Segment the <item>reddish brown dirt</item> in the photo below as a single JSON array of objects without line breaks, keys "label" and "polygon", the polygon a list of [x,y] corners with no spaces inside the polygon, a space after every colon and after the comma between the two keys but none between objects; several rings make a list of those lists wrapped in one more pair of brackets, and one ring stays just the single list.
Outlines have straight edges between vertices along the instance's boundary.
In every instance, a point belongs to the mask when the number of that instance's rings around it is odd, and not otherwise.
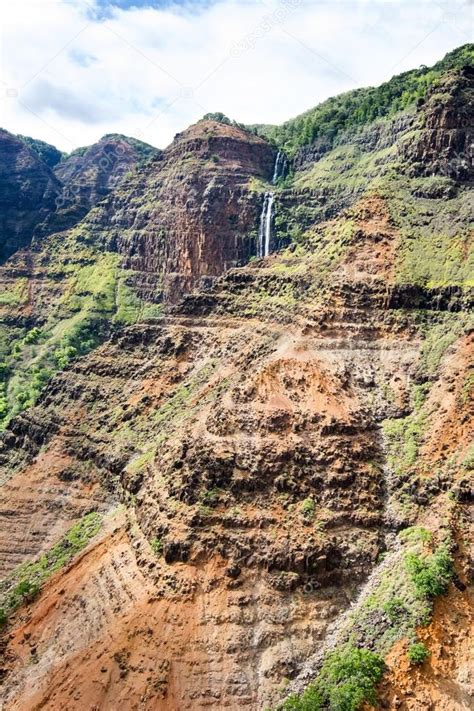
[{"label": "reddish brown dirt", "polygon": [[[69,468],[89,462],[98,477],[130,441],[130,426],[146,428],[148,442],[162,405],[212,359],[219,365],[186,402],[188,420],[181,421],[181,409],[167,425],[168,442],[143,469],[143,482],[129,508],[134,519],[95,544],[66,571],[52,580],[30,610],[20,610],[13,621],[5,685],[6,709],[66,708],[144,708],[148,709],[263,708],[279,698],[279,688],[324,639],[328,627],[354,595],[356,576],[364,577],[380,552],[381,493],[377,473],[366,461],[375,446],[372,433],[357,429],[362,395],[352,349],[303,336],[299,330],[253,323],[208,327],[198,321],[182,326],[175,323],[133,328],[127,337],[96,351],[89,361],[60,377],[64,380],[24,426],[29,433],[64,422],[44,448],[59,464],[66,449],[76,455],[63,463]],[[213,487],[205,477],[224,474],[230,460],[230,482],[222,481],[221,501],[205,512],[198,490]],[[176,448],[190,441],[183,469],[166,470]],[[153,555],[148,543],[165,524],[164,559]],[[37,470],[48,476],[51,496],[57,470],[39,453]],[[406,354],[395,344],[384,365],[392,374]],[[311,493],[317,504],[314,519],[304,519],[300,504]],[[188,563],[181,563],[179,546],[190,543]],[[319,477],[310,489],[306,477],[314,474],[317,457]],[[217,387],[231,377],[222,397],[213,396]],[[241,570],[235,579],[227,570],[237,562]],[[265,348],[249,336],[257,330]],[[182,486],[182,501],[174,492]]]},{"label": "reddish brown dirt", "polygon": [[354,220],[356,227],[356,233],[354,239],[354,246],[349,249],[342,263],[344,274],[347,279],[368,282],[384,279],[388,284],[393,281],[396,248],[398,244],[398,232],[392,221],[386,201],[378,193],[364,198],[354,207]]},{"label": "reddish brown dirt", "polygon": [[[269,696],[265,679],[296,642],[307,654],[324,635],[327,624],[332,616],[330,599],[335,603],[342,592],[308,598],[303,595],[289,596],[268,588],[259,574],[246,576],[242,586],[233,591],[225,574],[226,563],[217,557],[205,566],[181,566],[189,593],[161,598],[137,566],[124,525],[123,513],[110,520],[103,535],[66,570],[50,581],[38,602],[20,614],[9,645],[9,660],[21,671],[9,679],[4,690],[5,709],[18,711],[44,709],[147,709],[174,711],[185,709],[264,707]],[[162,565],[162,575],[168,577],[167,566]]]},{"label": "reddish brown dirt", "polygon": [[424,642],[430,653],[430,657],[421,666],[411,666],[407,657],[407,644],[405,640],[396,644],[386,660],[388,671],[379,690],[381,708],[398,709],[405,711],[467,711],[473,707],[474,691],[474,651],[472,643],[474,631],[473,600],[472,591],[461,592],[452,586],[449,595],[436,601],[433,622],[428,627],[420,629],[418,635],[420,640]]},{"label": "reddish brown dirt", "polygon": [[446,459],[464,443],[466,453],[472,443],[474,435],[473,427],[474,417],[474,383],[472,376],[474,368],[472,356],[474,343],[474,336],[470,334],[465,336],[452,346],[441,366],[440,378],[431,391],[429,400],[436,415],[432,420],[432,424],[421,452],[423,458],[430,462]]},{"label": "reddish brown dirt", "polygon": [[37,556],[40,552],[52,546],[68,528],[87,512],[96,506],[103,508],[106,498],[97,481],[71,480],[67,478],[69,472],[74,472],[74,463],[71,457],[63,451],[59,441],[55,446],[39,454],[36,459],[19,474],[8,480],[2,487],[2,495],[0,501],[0,576],[2,577],[23,560]]}]

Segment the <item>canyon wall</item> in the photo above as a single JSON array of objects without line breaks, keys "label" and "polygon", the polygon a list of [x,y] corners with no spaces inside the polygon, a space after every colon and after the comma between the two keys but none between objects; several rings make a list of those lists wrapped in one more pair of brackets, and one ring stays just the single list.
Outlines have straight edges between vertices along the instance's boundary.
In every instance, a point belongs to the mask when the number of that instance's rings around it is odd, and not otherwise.
[{"label": "canyon wall", "polygon": [[[335,143],[305,146],[294,157],[292,174],[272,187],[276,147],[238,126],[204,120],[178,135],[171,145],[107,187],[110,191],[76,225],[18,249],[0,268],[3,430],[0,442],[0,566],[1,680],[5,710],[111,708],[168,710],[373,708],[466,710],[474,698],[468,641],[472,623],[472,388],[472,173],[458,161],[471,149],[472,69],[451,70],[405,111],[344,132]],[[274,191],[273,236],[282,249],[262,259],[255,258],[263,196]],[[361,695],[359,654],[381,668]],[[410,660],[410,649],[419,644],[428,652],[419,665]],[[65,171],[85,170],[86,161],[74,160]],[[102,188],[93,178],[89,194],[99,198]]]}]

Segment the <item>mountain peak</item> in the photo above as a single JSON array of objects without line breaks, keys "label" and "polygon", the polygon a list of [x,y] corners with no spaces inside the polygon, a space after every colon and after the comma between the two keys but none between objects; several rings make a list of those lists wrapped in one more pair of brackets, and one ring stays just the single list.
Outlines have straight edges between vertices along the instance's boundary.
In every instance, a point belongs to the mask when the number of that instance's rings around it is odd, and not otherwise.
[{"label": "mountain peak", "polygon": [[237,124],[229,124],[210,118],[203,118],[175,136],[174,142],[187,141],[187,140],[221,138],[247,142],[255,144],[260,144],[265,143],[265,139],[262,138],[249,131],[245,126]]}]

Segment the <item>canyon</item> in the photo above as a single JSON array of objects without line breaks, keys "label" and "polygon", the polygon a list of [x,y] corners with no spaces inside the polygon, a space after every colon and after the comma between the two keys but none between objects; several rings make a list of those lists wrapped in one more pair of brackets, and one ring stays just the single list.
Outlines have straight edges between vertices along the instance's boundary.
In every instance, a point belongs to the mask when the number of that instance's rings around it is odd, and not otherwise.
[{"label": "canyon", "polygon": [[39,709],[282,709],[286,711],[380,709],[471,709],[474,695],[472,652],[472,535],[473,405],[472,390],[474,49],[466,44],[433,67],[402,74],[381,87],[334,100],[281,127],[247,127],[210,115],[179,134],[164,151],[113,133],[49,166],[23,138],[0,131],[2,214],[0,281],[0,483],[0,678],[4,711]]}]

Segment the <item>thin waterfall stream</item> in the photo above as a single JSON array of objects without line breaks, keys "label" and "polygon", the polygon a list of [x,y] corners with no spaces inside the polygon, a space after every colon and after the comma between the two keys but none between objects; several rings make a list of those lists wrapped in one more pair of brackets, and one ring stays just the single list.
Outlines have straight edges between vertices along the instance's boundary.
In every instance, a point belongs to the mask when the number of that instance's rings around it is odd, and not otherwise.
[{"label": "thin waterfall stream", "polygon": [[[273,232],[273,218],[274,196],[274,192],[266,192],[264,196],[260,221],[258,237],[258,244],[257,257],[263,257],[268,256],[271,251]],[[288,161],[285,155],[282,151],[278,151],[275,162],[272,183],[275,185],[280,178],[285,177],[288,169]]]},{"label": "thin waterfall stream", "polygon": [[274,171],[272,181],[273,185],[277,183],[278,179],[285,178],[288,172],[288,160],[286,156],[282,151],[278,151],[275,162]]},{"label": "thin waterfall stream", "polygon": [[260,220],[258,250],[258,256],[262,257],[270,255],[272,232],[272,224],[274,195],[271,191],[264,194],[264,198]]}]

